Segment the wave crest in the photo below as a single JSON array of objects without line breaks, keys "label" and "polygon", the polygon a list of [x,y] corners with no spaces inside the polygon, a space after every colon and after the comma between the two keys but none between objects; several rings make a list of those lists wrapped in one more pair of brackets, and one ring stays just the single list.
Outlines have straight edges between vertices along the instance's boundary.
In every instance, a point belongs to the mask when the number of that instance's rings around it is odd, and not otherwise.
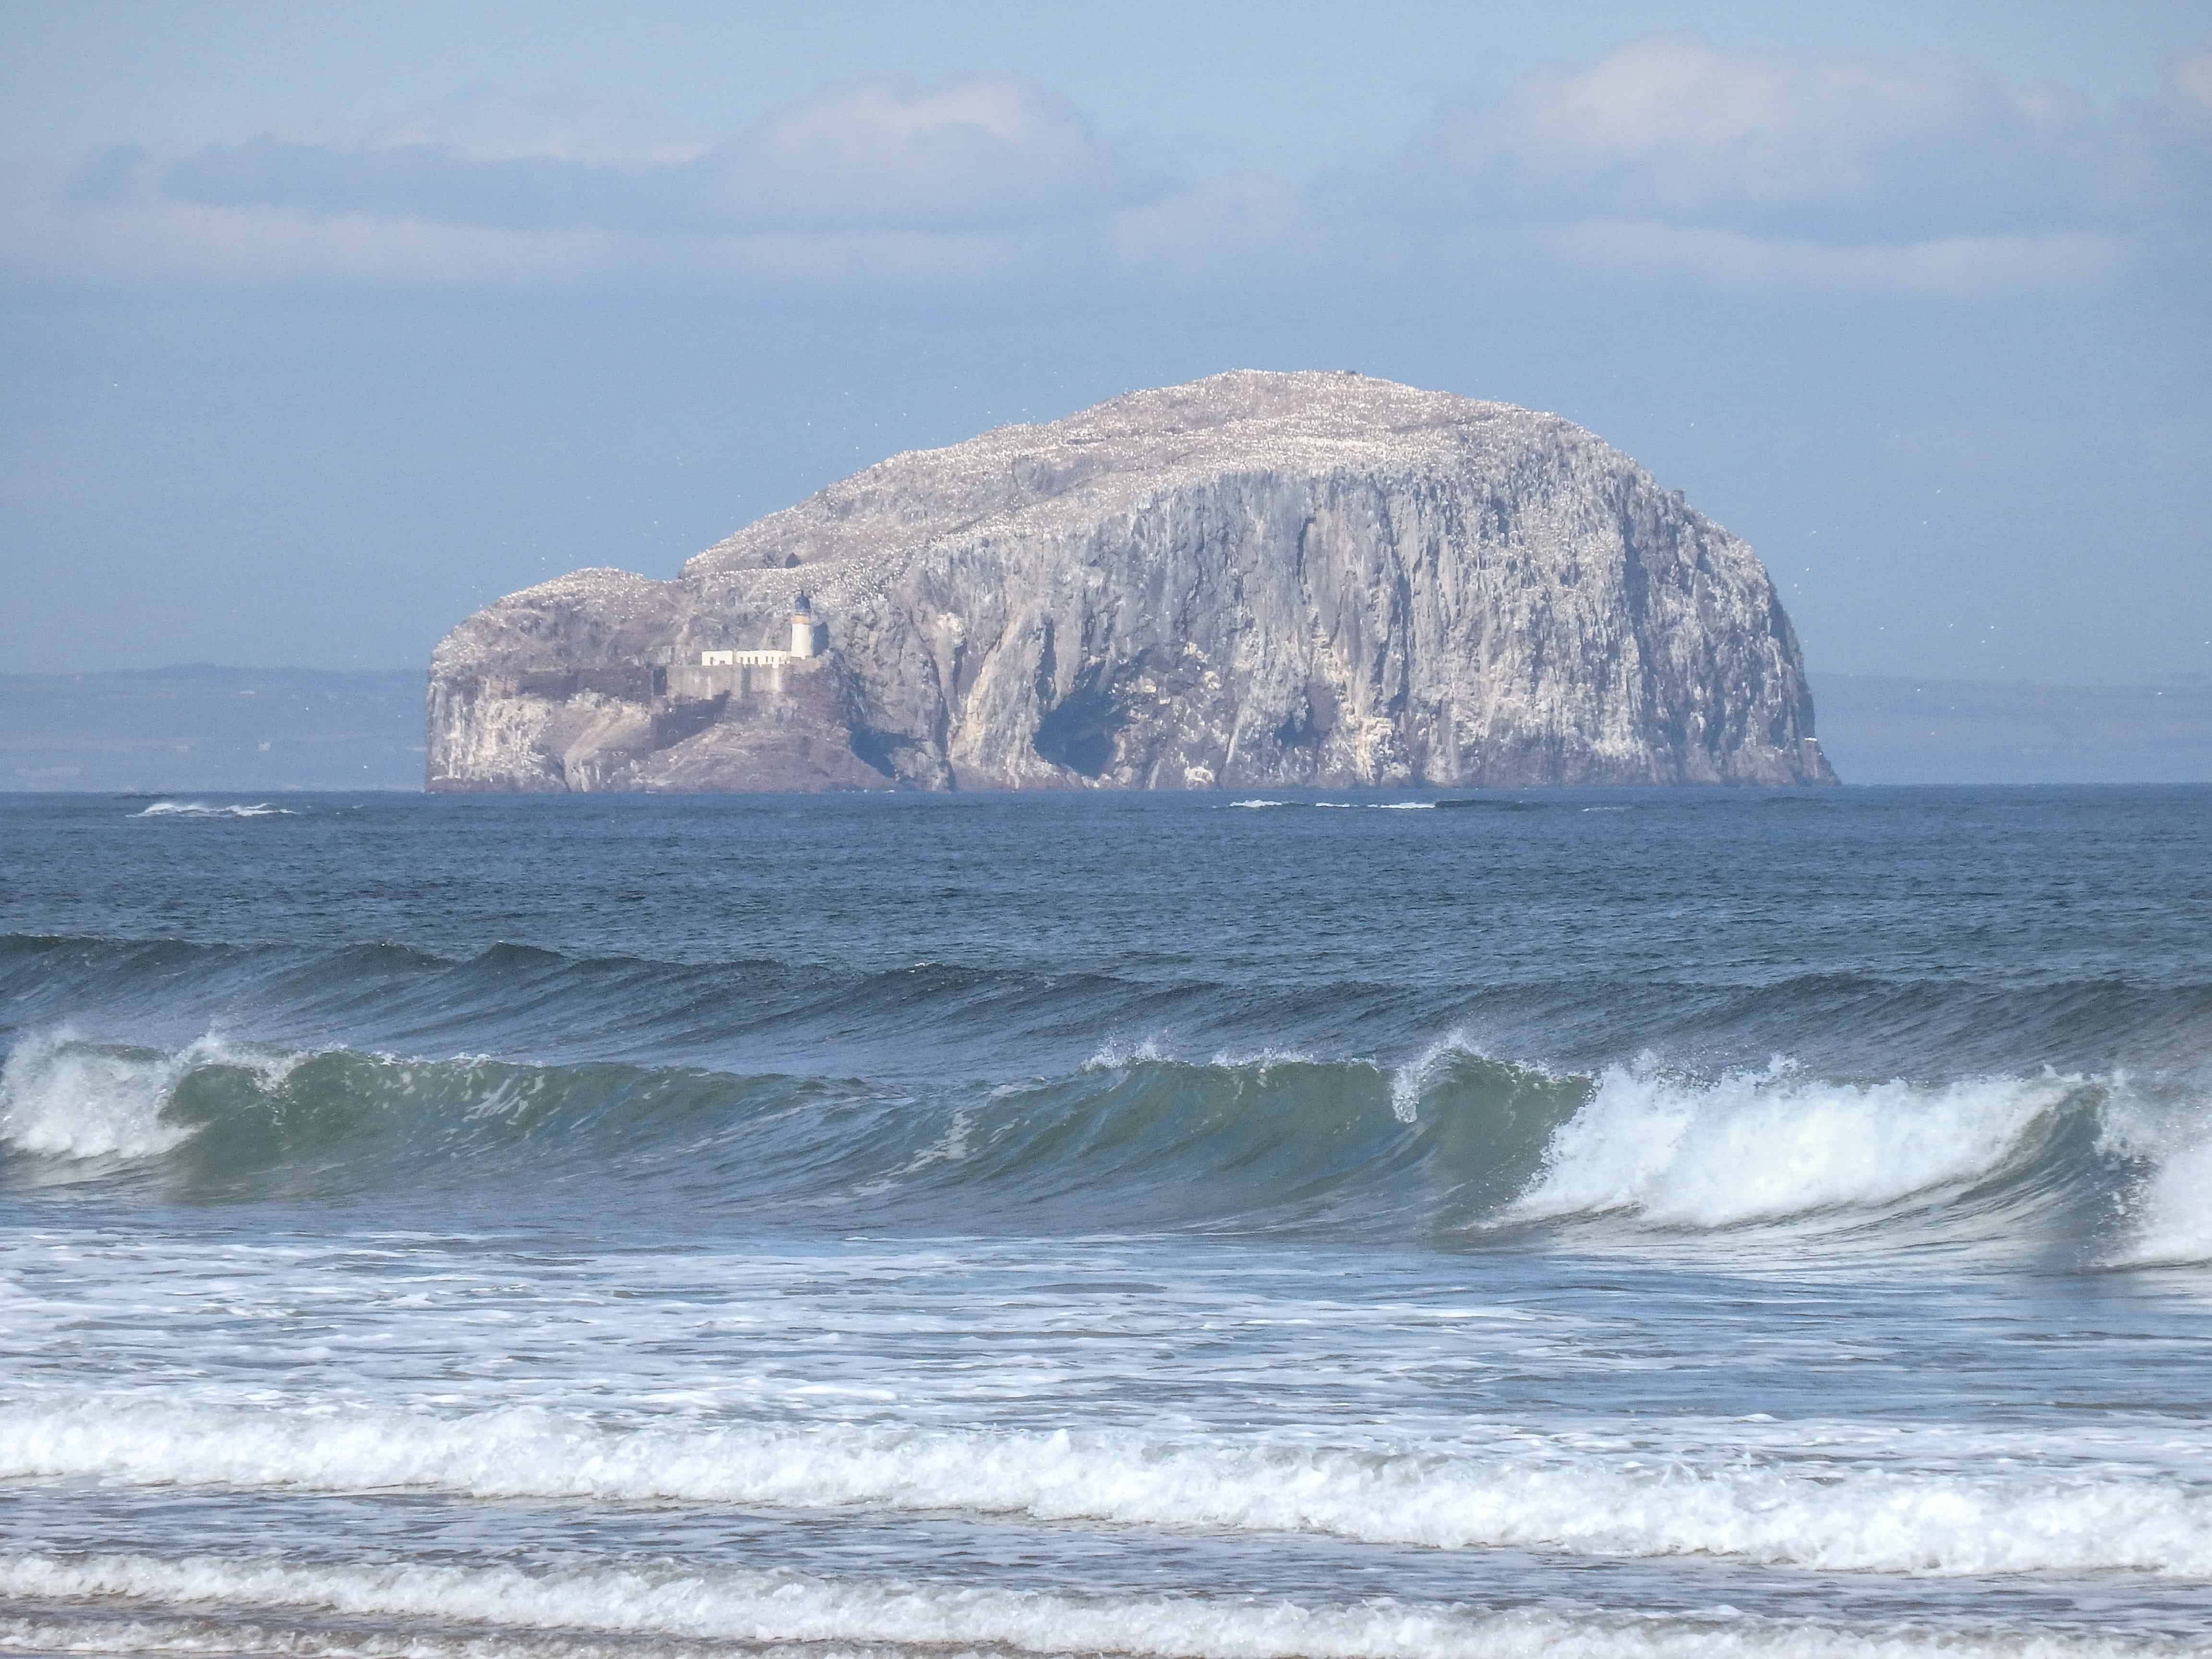
[{"label": "wave crest", "polygon": [[269,803],[216,803],[162,799],[155,801],[131,817],[140,818],[257,818],[299,815],[291,809],[281,808]]},{"label": "wave crest", "polygon": [[2212,1261],[2212,1132],[2200,1091],[2168,1085],[2163,1096],[2124,1074],[1984,1077],[1938,1084],[1824,1079],[1786,1063],[1700,1080],[1644,1062],[1583,1076],[1498,1059],[1456,1031],[1398,1065],[1273,1050],[1178,1060],[1162,1041],[1109,1042],[1067,1074],[917,1091],[872,1080],[599,1062],[538,1066],[476,1055],[431,1060],[340,1048],[287,1053],[206,1036],[171,1051],[90,1042],[64,1031],[21,1038],[0,1068],[0,1155],[11,1178],[182,1182],[204,1198],[338,1195],[416,1185],[501,1182],[525,1194],[552,1178],[630,1182],[681,1196],[696,1216],[777,1214],[832,1224],[851,1213],[916,1229],[1304,1228],[1497,1243],[1561,1228],[1588,1240],[1620,1228],[1687,1237],[1779,1227],[1869,1249],[1945,1241],[2016,1251],[2063,1247],[2081,1261],[2120,1267]]},{"label": "wave crest", "polygon": [[278,1085],[301,1058],[238,1048],[210,1035],[173,1054],[84,1043],[64,1030],[19,1041],[0,1066],[0,1145],[37,1158],[65,1162],[125,1162],[152,1158],[173,1150],[192,1137],[194,1126],[177,1121],[168,1111],[179,1085],[204,1066],[225,1066],[245,1068],[270,1085]]},{"label": "wave crest", "polygon": [[2069,1105],[2093,1104],[2100,1091],[2087,1079],[2052,1075],[2026,1079],[1976,1079],[1930,1086],[1897,1080],[1853,1085],[1808,1077],[1780,1060],[1762,1073],[1735,1073],[1704,1084],[1671,1075],[1649,1063],[1610,1068],[1600,1076],[1589,1103],[1553,1136],[1540,1178],[1516,1200],[1512,1212],[1523,1219],[1625,1212],[1656,1224],[1708,1230],[1845,1210],[1881,1208],[1990,1176],[2017,1155],[2037,1123]]}]

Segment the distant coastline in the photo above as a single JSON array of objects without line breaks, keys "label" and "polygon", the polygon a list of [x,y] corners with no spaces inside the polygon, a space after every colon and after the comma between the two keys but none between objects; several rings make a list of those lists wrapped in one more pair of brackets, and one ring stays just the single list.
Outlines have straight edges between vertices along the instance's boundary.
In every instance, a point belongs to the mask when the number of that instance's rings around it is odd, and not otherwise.
[{"label": "distant coastline", "polygon": [[[425,676],[421,670],[343,671],[191,666],[51,675],[0,675],[0,790],[108,793],[420,790]],[[1810,672],[1821,744],[1847,784],[2212,783],[2212,681],[2179,679],[2138,685],[2062,685],[1822,673]]]},{"label": "distant coastline", "polygon": [[2178,678],[2138,685],[2078,685],[1831,674],[1808,672],[1822,747],[1845,782],[1869,785],[2212,783],[2212,680]]},{"label": "distant coastline", "polygon": [[425,676],[420,670],[354,672],[188,665],[161,668],[50,675],[0,675],[0,790],[118,793],[420,790]]}]

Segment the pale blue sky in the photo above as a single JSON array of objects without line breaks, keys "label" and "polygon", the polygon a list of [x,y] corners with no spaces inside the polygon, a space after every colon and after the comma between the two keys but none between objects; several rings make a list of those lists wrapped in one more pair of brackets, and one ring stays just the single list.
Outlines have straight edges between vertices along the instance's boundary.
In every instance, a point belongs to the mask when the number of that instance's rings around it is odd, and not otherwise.
[{"label": "pale blue sky", "polygon": [[1559,410],[1616,442],[1758,546],[1781,582],[1816,669],[2074,679],[2212,670],[2212,4],[1170,5],[0,4],[0,671],[198,659],[335,666],[411,665],[474,603],[577,564],[617,562],[658,574],[738,524],[886,453],[1231,366],[1342,368]]},{"label": "pale blue sky", "polygon": [[1305,171],[1395,149],[1441,94],[1518,76],[1548,62],[1591,60],[1637,36],[1693,31],[1733,49],[1832,56],[1953,55],[2020,84],[2049,80],[2108,98],[2150,94],[2175,53],[2212,43],[2212,8],[2174,0],[1854,0],[1848,6],[1757,0],[1568,4],[1554,0],[1422,0],[1332,5],[1139,0],[1115,4],[871,3],[562,4],[556,0],[441,0],[437,5],[107,0],[96,3],[9,0],[4,15],[14,67],[0,131],[17,151],[220,141],[259,128],[374,122],[480,82],[520,94],[566,94],[607,102],[680,134],[719,133],[830,82],[872,76],[1025,76],[1057,88],[1106,125],[1224,165]]}]

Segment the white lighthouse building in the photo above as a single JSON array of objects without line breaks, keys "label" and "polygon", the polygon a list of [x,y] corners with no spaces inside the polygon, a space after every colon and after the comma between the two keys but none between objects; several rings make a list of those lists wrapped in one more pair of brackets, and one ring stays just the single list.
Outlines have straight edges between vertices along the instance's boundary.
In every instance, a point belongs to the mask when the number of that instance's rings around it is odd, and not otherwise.
[{"label": "white lighthouse building", "polygon": [[732,681],[703,680],[686,671],[682,695],[706,696],[727,690],[748,694],[755,688],[750,670],[773,670],[770,678],[763,684],[780,691],[783,687],[783,672],[799,663],[808,665],[799,672],[812,672],[815,661],[826,656],[826,627],[814,611],[808,594],[799,593],[790,614],[790,648],[702,650],[696,665],[700,670],[744,670]]}]

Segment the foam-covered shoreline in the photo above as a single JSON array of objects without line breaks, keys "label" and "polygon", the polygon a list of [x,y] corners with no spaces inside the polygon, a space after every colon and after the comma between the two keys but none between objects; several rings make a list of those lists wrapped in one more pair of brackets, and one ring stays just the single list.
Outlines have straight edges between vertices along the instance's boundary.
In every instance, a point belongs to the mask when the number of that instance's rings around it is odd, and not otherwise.
[{"label": "foam-covered shoreline", "polygon": [[[528,1659],[600,1659],[593,1636],[738,1644],[747,1653],[801,1650],[818,1659],[860,1652],[1109,1652],[1182,1659],[2140,1659],[2192,1650],[2172,1643],[2008,1628],[1936,1630],[1907,1623],[1872,1631],[1816,1621],[1748,1618],[1729,1607],[1702,1618],[1656,1618],[1589,1609],[1435,1607],[1213,1596],[1088,1595],[968,1588],[939,1583],[829,1579],[786,1573],[641,1566],[534,1574],[513,1568],[417,1565],[331,1565],[117,1554],[70,1558],[29,1554],[0,1558],[0,1594],[155,1610],[106,1624],[119,1650],[270,1652],[480,1659],[487,1636]],[[49,1613],[0,1620],[0,1645],[99,1651],[100,1625]],[[287,1612],[374,1620],[405,1631],[323,1632],[286,1626]],[[189,1618],[161,1608],[222,1606],[224,1616]]]},{"label": "foam-covered shoreline", "polygon": [[0,1478],[59,1477],[165,1486],[356,1492],[416,1490],[476,1498],[883,1510],[1244,1533],[1315,1533],[1355,1541],[1443,1550],[1513,1547],[1596,1558],[1714,1557],[1770,1566],[1906,1577],[2127,1571],[2212,1582],[2212,1493],[2186,1479],[2122,1462],[2023,1466],[1991,1435],[1981,1460],[1918,1468],[1850,1456],[1747,1455],[1746,1445],[1626,1453],[1529,1433],[1486,1449],[1170,1439],[1127,1431],[992,1431],[862,1424],[615,1428],[535,1411],[440,1418],[411,1413],[299,1413],[89,1402],[76,1407],[0,1408]]}]

